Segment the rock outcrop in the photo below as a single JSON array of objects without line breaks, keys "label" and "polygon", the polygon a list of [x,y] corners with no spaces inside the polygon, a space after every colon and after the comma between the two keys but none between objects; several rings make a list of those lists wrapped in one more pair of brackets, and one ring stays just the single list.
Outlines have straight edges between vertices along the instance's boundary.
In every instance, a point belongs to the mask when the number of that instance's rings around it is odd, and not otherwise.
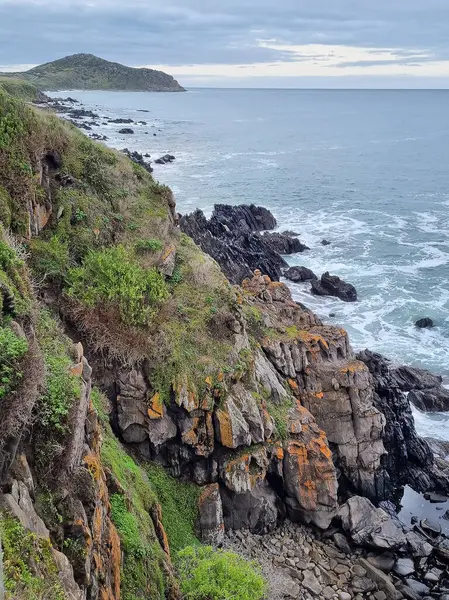
[{"label": "rock outcrop", "polygon": [[407,366],[400,366],[391,371],[397,385],[403,392],[410,392],[408,396],[408,400],[419,409],[423,411],[436,412],[442,412],[449,411],[449,390],[442,385],[442,377],[434,374],[426,370]]},{"label": "rock outcrop", "polygon": [[291,281],[296,283],[299,282],[314,280],[318,279],[314,272],[306,267],[300,266],[293,266],[288,269],[283,273],[284,277]]},{"label": "rock outcrop", "polygon": [[312,279],[312,293],[316,295],[325,296],[334,296],[344,301],[349,302],[357,301],[357,292],[353,285],[345,282],[336,276],[332,276],[327,272],[322,275],[320,280],[316,280]]},{"label": "rock outcrop", "polygon": [[250,277],[256,268],[269,275],[271,279],[278,281],[282,275],[282,270],[288,266],[280,254],[301,251],[305,248],[297,238],[288,233],[272,233],[261,235],[259,232],[276,228],[276,220],[266,208],[253,205],[249,206],[238,206],[216,205],[211,218],[207,220],[202,211],[198,210],[191,214],[182,216],[180,220],[181,230],[188,235],[207,253],[215,259],[231,282],[240,284],[244,278]]}]

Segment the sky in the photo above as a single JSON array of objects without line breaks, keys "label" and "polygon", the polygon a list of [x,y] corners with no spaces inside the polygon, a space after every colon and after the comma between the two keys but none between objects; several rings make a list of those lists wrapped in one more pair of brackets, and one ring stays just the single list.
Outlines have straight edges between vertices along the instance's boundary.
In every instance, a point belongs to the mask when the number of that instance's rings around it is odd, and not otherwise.
[{"label": "sky", "polygon": [[449,88],[449,0],[165,0],[157,2],[153,0],[0,0],[0,70],[21,70],[77,52],[90,53],[131,66],[144,66],[161,69],[171,74],[184,86],[275,87]]}]

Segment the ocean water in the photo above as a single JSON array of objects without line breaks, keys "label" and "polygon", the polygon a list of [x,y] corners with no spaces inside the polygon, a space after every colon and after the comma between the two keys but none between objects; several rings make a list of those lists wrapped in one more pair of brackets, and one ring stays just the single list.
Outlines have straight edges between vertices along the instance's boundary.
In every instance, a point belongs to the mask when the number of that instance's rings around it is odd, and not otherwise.
[{"label": "ocean water", "polygon": [[[107,92],[69,92],[74,97],[105,117],[129,117],[147,124],[132,124],[135,135],[117,134],[122,125],[110,124],[92,128],[108,135],[108,145],[151,153],[152,160],[168,152],[177,156],[171,165],[155,165],[154,177],[174,188],[179,212],[187,212],[199,207],[209,215],[215,203],[257,203],[268,207],[277,218],[280,230],[290,229],[298,232],[311,251],[287,257],[290,264],[310,267],[319,275],[327,270],[356,285],[360,301],[349,305],[336,299],[311,296],[309,284],[291,285],[295,298],[311,308],[327,321],[346,327],[356,349],[371,348],[398,362],[424,367],[443,375],[449,383],[449,107],[449,91],[265,90],[194,89],[185,94],[163,94]],[[416,427],[423,434],[449,440],[449,414],[426,415],[415,410]],[[414,327],[415,320],[429,315],[437,326],[432,330],[419,330]],[[323,237],[332,243],[322,247]]]}]

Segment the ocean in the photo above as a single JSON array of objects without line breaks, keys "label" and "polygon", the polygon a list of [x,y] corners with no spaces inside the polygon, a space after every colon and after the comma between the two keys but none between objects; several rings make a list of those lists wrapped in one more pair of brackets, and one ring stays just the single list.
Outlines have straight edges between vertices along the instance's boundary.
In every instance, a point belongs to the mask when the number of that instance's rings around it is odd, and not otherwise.
[{"label": "ocean", "polygon": [[[155,165],[154,177],[173,188],[179,212],[184,213],[200,208],[209,215],[215,203],[256,203],[268,207],[278,220],[279,230],[295,230],[311,250],[287,258],[289,264],[310,267],[319,275],[326,270],[352,283],[358,289],[359,302],[348,304],[335,299],[311,296],[308,284],[290,284],[295,298],[313,309],[324,320],[347,328],[354,348],[378,351],[396,362],[422,367],[443,375],[449,383],[449,107],[449,91],[191,89],[185,94],[110,92],[69,92],[101,116],[130,118],[146,123],[126,125],[134,130],[133,136],[117,133],[124,125],[102,123],[92,130],[108,135],[108,145],[151,154],[153,160],[166,153],[177,156],[173,164]],[[414,411],[418,433],[449,440],[449,413],[429,415]],[[437,325],[431,330],[418,330],[413,322],[429,315]],[[326,247],[320,243],[324,238],[331,243]]]}]

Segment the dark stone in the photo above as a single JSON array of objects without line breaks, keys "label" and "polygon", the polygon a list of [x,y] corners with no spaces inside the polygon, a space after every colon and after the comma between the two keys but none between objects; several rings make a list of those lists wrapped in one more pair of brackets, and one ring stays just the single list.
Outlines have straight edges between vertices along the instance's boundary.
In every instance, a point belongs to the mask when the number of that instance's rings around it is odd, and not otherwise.
[{"label": "dark stone", "polygon": [[336,532],[333,536],[333,540],[337,548],[343,552],[344,553],[349,555],[353,552],[351,547],[345,536],[341,533]]},{"label": "dark stone", "polygon": [[408,587],[409,587],[416,593],[420,596],[424,596],[428,594],[430,592],[430,588],[426,585],[413,579],[405,579],[405,581]]},{"label": "dark stone", "polygon": [[420,320],[416,321],[415,326],[418,328],[432,328],[434,325],[433,320],[427,317],[426,318],[418,319]]},{"label": "dark stone", "polygon": [[441,494],[438,494],[434,492],[429,492],[425,494],[424,495],[425,499],[429,501],[431,503],[436,503],[434,504],[440,503],[444,503],[448,501],[449,499],[448,497]]},{"label": "dark stone", "polygon": [[423,411],[436,412],[442,412],[449,411],[449,390],[441,386],[436,388],[419,391],[410,391],[408,398],[411,403],[419,409]]},{"label": "dark stone", "polygon": [[153,172],[153,169],[150,162],[145,161],[142,155],[136,151],[131,152],[128,148],[124,148],[122,151],[129,159],[143,168],[150,173]]},{"label": "dark stone", "polygon": [[118,118],[116,119],[109,119],[108,122],[109,123],[126,124],[130,124],[135,122],[132,119],[128,118]]},{"label": "dark stone", "polygon": [[123,128],[119,130],[118,133],[123,134],[134,134],[134,131],[130,128]]},{"label": "dark stone", "polygon": [[165,154],[165,155],[155,160],[155,163],[160,164],[165,164],[173,162],[175,160],[175,156],[170,154]]},{"label": "dark stone", "polygon": [[252,532],[258,534],[264,534],[274,530],[277,524],[279,511],[278,506],[280,502],[276,495],[265,481],[254,488],[252,491],[238,494],[226,488],[222,487],[220,491],[223,505],[223,516],[226,529],[248,529]]},{"label": "dark stone", "polygon": [[390,572],[393,568],[395,563],[395,558],[392,553],[387,551],[381,554],[375,555],[377,554],[369,554],[367,559],[372,565],[386,573]]},{"label": "dark stone", "polygon": [[272,249],[257,232],[261,230],[266,226],[276,224],[274,217],[264,207],[248,206],[233,206],[216,205],[212,217],[208,220],[200,210],[180,218],[180,227],[182,231],[191,237],[202,249],[216,260],[228,278],[233,283],[240,284],[244,279],[252,276],[254,270],[258,269],[275,281],[279,281],[283,270],[288,266],[283,257]]},{"label": "dark stone", "polygon": [[98,119],[99,115],[89,110],[82,109],[76,108],[71,108],[64,111],[70,114],[71,118],[87,118]]},{"label": "dark stone", "polygon": [[305,245],[296,237],[288,233],[280,232],[265,232],[262,236],[264,241],[276,252],[280,254],[290,254],[302,252],[309,249],[309,248]]},{"label": "dark stone", "polygon": [[417,368],[404,365],[391,370],[391,373],[397,386],[403,391],[408,392],[414,390],[421,390],[439,387],[442,382],[442,377],[434,374],[424,369]]},{"label": "dark stone", "polygon": [[428,519],[423,519],[419,522],[421,527],[424,532],[429,534],[434,537],[438,537],[440,534],[442,529],[440,524],[432,521]]},{"label": "dark stone", "polygon": [[143,121],[138,121],[138,124],[145,125],[147,125],[147,122]]},{"label": "dark stone", "polygon": [[335,296],[346,302],[353,302],[357,300],[357,293],[355,288],[350,284],[345,282],[336,276],[331,276],[328,271],[321,276],[321,280],[312,280],[312,293],[322,296]]},{"label": "dark stone", "polygon": [[325,239],[324,238],[321,242],[322,245],[325,246],[331,245],[331,242]]},{"label": "dark stone", "polygon": [[284,277],[296,283],[297,282],[309,281],[313,279],[317,279],[317,276],[313,272],[313,271],[303,266],[294,266],[284,271]]},{"label": "dark stone", "polygon": [[384,458],[383,468],[379,475],[379,482],[383,482],[378,488],[379,500],[389,497],[389,491],[407,484],[419,491],[426,491],[431,488],[434,462],[433,455],[429,444],[416,433],[413,415],[407,397],[397,386],[388,361],[379,354],[366,350],[358,353],[357,358],[366,364],[373,378],[375,392],[373,398],[374,405],[386,417],[386,423],[383,438],[384,445],[388,453]]},{"label": "dark stone", "polygon": [[137,109],[137,112],[140,112],[149,113],[150,111],[146,109]]},{"label": "dark stone", "polygon": [[91,139],[93,139],[99,141],[104,141],[108,140],[108,137],[105,135],[100,134],[96,133],[91,133],[93,134],[90,134]]}]

